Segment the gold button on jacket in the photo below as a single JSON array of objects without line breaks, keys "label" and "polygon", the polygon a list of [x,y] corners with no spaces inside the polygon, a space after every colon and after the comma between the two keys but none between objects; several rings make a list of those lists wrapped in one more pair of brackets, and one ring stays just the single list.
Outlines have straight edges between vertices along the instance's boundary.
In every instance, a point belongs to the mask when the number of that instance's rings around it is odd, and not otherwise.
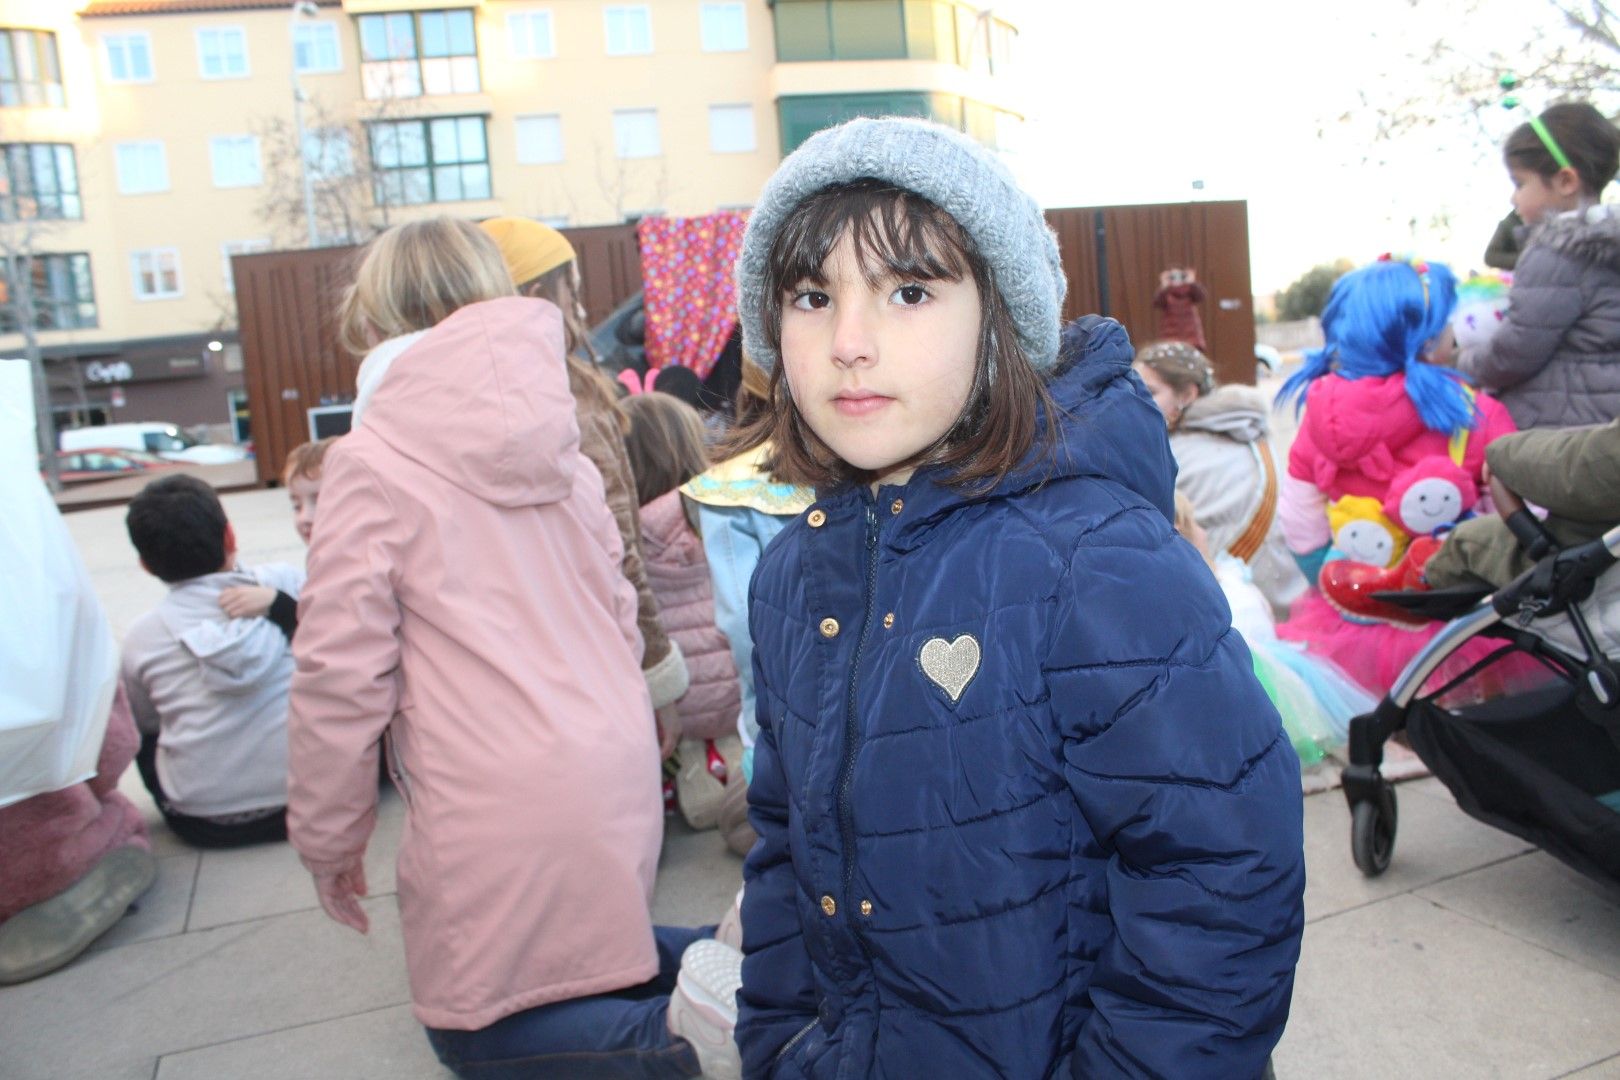
[{"label": "gold button on jacket", "polygon": [[829,895],[824,895],[821,899],[820,903],[823,911],[826,916],[830,917],[835,915],[837,910],[837,905],[835,900]]},{"label": "gold button on jacket", "polygon": [[825,512],[817,508],[809,513],[807,519],[808,525],[813,528],[819,528],[825,524],[826,518]]},{"label": "gold button on jacket", "polygon": [[823,636],[829,638],[835,637],[839,633],[840,625],[836,619],[829,617],[823,619],[820,624],[820,631]]}]

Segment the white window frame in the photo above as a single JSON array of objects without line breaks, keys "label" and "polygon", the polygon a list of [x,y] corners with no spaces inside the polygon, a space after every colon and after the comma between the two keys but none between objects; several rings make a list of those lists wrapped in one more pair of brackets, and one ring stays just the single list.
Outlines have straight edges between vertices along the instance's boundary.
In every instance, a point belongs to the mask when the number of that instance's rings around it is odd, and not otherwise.
[{"label": "white window frame", "polygon": [[[224,135],[210,137],[209,144],[211,175],[214,187],[222,189],[256,187],[263,184],[263,171],[261,149],[258,137],[251,135]],[[252,157],[252,177],[242,176],[221,178],[221,165],[232,159],[223,155],[234,155],[238,147],[245,142],[250,146]]]},{"label": "white window frame", "polygon": [[[141,302],[181,298],[185,294],[178,247],[158,247],[132,251],[130,257],[133,293],[136,300]],[[144,295],[139,287],[143,270],[141,264],[143,259],[155,259],[164,257],[172,257],[175,286],[174,291],[157,291]],[[158,282],[161,272],[161,268],[153,266],[154,282]]]},{"label": "white window frame", "polygon": [[[749,49],[746,7],[740,0],[727,0],[727,2],[704,2],[700,8],[700,32],[703,52],[741,52]],[[711,24],[710,18],[734,17],[741,32],[740,42],[731,41],[722,37],[722,27]],[[724,30],[728,31],[732,28],[725,25]]]},{"label": "white window frame", "polygon": [[[634,160],[662,157],[661,131],[658,122],[658,110],[654,108],[641,109],[621,109],[613,111],[614,143],[615,157],[622,160]],[[626,153],[626,146],[630,136],[641,134],[626,126],[640,123],[650,116],[653,148],[650,152]]]},{"label": "white window frame", "polygon": [[[195,32],[199,77],[209,81],[215,81],[250,78],[251,74],[251,66],[249,57],[248,40],[245,29],[239,26],[213,26],[198,28]],[[211,75],[207,70],[207,61],[209,54],[205,45],[205,36],[210,35],[226,35],[235,34],[240,39],[242,71],[238,72],[226,70],[225,60],[229,57],[228,53],[221,52],[221,73]]]},{"label": "white window frame", "polygon": [[[116,34],[101,34],[103,64],[107,82],[115,84],[148,84],[155,81],[155,64],[153,60],[150,34],[146,32],[128,32]],[[144,49],[147,72],[143,78],[133,73],[133,63],[129,51],[130,45],[139,43]],[[113,54],[115,46],[122,51],[127,74],[120,78],[113,69]]]},{"label": "white window frame", "polygon": [[248,254],[269,251],[272,247],[272,241],[267,236],[242,240],[229,240],[221,243],[223,284],[227,293],[234,293],[234,281],[231,269],[231,256],[238,254]]},{"label": "white window frame", "polygon": [[[758,150],[758,139],[757,120],[751,103],[713,105],[709,106],[709,126],[710,148],[712,152],[722,154],[744,154],[753,153]],[[722,145],[719,136],[721,132],[717,124],[717,118],[724,124],[724,116],[737,117],[746,112],[748,124],[748,137],[744,146],[741,139]]]},{"label": "white window frame", "polygon": [[[114,151],[117,192],[122,195],[137,195],[167,192],[170,188],[165,145],[162,140],[138,140],[114,143]],[[126,154],[141,152],[151,153],[154,149],[156,153],[156,178],[144,184],[139,177],[133,183],[126,170]],[[148,162],[136,162],[143,170]]]},{"label": "white window frame", "polygon": [[[649,55],[655,50],[650,5],[644,4],[611,4],[604,7],[604,29],[606,53],[610,56]],[[639,15],[645,26],[645,47],[637,48],[639,42],[632,40],[634,36],[629,25],[624,26],[623,40],[615,48],[614,16],[625,19],[632,15]]]},{"label": "white window frame", "polygon": [[[295,73],[299,75],[310,75],[340,73],[343,69],[341,38],[336,22],[323,20],[315,21],[301,20],[295,23],[293,51]],[[299,66],[297,61],[298,51],[297,37],[306,33],[311,37],[315,36],[317,31],[329,39],[331,44],[332,66]],[[310,42],[305,45],[307,53],[313,57],[316,47],[315,42]]]},{"label": "white window frame", "polygon": [[[517,163],[523,165],[535,165],[558,164],[564,162],[564,147],[560,113],[520,115],[514,118],[514,137]],[[538,147],[525,141],[524,134],[526,124],[550,121],[554,132],[554,153],[547,154],[543,145]]]},{"label": "white window frame", "polygon": [[[523,60],[552,59],[556,57],[555,24],[551,9],[537,9],[509,13],[507,23],[512,59]],[[544,24],[544,48],[536,48],[534,27]]]}]

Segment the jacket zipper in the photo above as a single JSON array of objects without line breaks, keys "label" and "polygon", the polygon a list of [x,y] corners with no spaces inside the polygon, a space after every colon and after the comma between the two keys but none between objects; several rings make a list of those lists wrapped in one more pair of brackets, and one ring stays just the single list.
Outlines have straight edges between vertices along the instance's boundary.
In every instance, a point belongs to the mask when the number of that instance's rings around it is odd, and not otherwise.
[{"label": "jacket zipper", "polygon": [[798,1031],[777,1053],[772,1060],[773,1066],[780,1061],[820,1023],[819,1016]]},{"label": "jacket zipper", "polygon": [[867,574],[864,612],[856,651],[850,666],[846,710],[845,743],[837,787],[838,808],[844,855],[842,901],[848,910],[854,874],[854,835],[852,810],[849,797],[852,784],[853,767],[859,739],[856,709],[856,697],[860,664],[870,628],[876,581],[878,523],[874,508],[869,499],[866,509],[866,542]]}]

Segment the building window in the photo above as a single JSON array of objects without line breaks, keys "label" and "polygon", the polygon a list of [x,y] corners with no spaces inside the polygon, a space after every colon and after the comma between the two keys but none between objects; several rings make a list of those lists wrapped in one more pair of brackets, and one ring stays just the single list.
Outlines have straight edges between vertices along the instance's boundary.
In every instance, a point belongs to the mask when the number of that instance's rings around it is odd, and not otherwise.
[{"label": "building window", "polygon": [[368,99],[432,95],[476,93],[481,89],[472,10],[457,9],[444,11],[400,12],[360,16],[363,94]]},{"label": "building window", "polygon": [[234,293],[234,277],[231,264],[232,255],[249,254],[271,250],[271,241],[267,238],[256,238],[246,240],[226,241],[222,246],[223,280],[226,291]]},{"label": "building window", "polygon": [[465,116],[368,124],[371,157],[374,171],[374,200],[380,205],[408,205],[435,202],[471,201],[491,198],[491,183],[483,116]]},{"label": "building window", "polygon": [[934,60],[988,73],[1002,74],[1011,62],[1011,42],[1017,33],[1009,24],[970,4],[952,0],[777,0],[773,6],[778,61],[806,61],[888,59]]},{"label": "building window", "polygon": [[529,11],[513,13],[508,16],[508,30],[514,59],[540,59],[553,58],[555,54],[551,11]]},{"label": "building window", "polygon": [[25,261],[29,265],[35,328],[42,330],[94,329],[99,325],[88,254],[70,254],[35,254],[30,259],[16,258],[0,264],[0,332],[13,333],[21,329],[20,299],[14,286],[20,279]]},{"label": "building window", "polygon": [[169,190],[169,181],[164,143],[160,141],[118,142],[114,148],[118,190],[120,194],[130,195],[163,192]]},{"label": "building window", "polygon": [[[894,92],[790,96],[777,99],[782,154],[789,153],[815,132],[856,117],[909,116],[930,119],[958,130],[968,130],[965,108],[969,103],[957,95],[925,92],[894,91]],[[980,114],[975,113],[975,127],[982,127],[978,122]]]},{"label": "building window", "polygon": [[174,248],[157,248],[132,252],[131,261],[135,298],[141,300],[167,299],[182,296],[178,250]]},{"label": "building window", "polygon": [[552,164],[563,162],[563,150],[560,115],[542,115],[520,116],[515,119],[517,160],[519,164]]},{"label": "building window", "polygon": [[742,2],[726,2],[722,3],[702,3],[700,15],[702,47],[705,52],[745,51],[748,46],[745,8]]},{"label": "building window", "polygon": [[710,106],[709,111],[709,121],[711,150],[716,153],[752,153],[758,149],[753,107],[745,104]]},{"label": "building window", "polygon": [[65,102],[55,33],[44,31],[0,28],[0,106],[63,106]]},{"label": "building window", "polygon": [[224,188],[257,186],[262,183],[261,165],[258,139],[253,136],[220,136],[209,139],[213,181],[215,187]]},{"label": "building window", "polygon": [[117,83],[147,83],[153,81],[154,75],[151,57],[150,36],[144,32],[112,35],[103,35],[102,40],[108,82]]},{"label": "building window", "polygon": [[333,73],[341,71],[341,59],[336,25],[328,22],[299,22],[294,25],[293,48],[295,70],[299,74],[314,74]]},{"label": "building window", "polygon": [[246,78],[249,72],[245,32],[239,28],[213,28],[196,31],[200,76],[205,79],[223,79]]},{"label": "building window", "polygon": [[73,147],[65,144],[20,144],[0,144],[5,166],[0,173],[0,220],[37,219],[82,219],[82,208]]},{"label": "building window", "polygon": [[604,10],[606,41],[606,50],[609,55],[634,55],[649,54],[653,51],[650,9],[646,4],[631,5],[607,5]]},{"label": "building window", "polygon": [[614,110],[613,117],[616,157],[623,159],[658,157],[662,153],[656,109],[638,109],[634,110]]}]

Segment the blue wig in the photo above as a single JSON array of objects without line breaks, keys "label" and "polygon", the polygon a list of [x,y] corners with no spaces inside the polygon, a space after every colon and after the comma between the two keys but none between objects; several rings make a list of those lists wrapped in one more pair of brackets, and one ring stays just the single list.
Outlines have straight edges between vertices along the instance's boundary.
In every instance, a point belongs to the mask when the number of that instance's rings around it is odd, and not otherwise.
[{"label": "blue wig", "polygon": [[1477,425],[1480,414],[1464,379],[1456,371],[1421,361],[1424,347],[1444,331],[1457,305],[1457,282],[1450,268],[1440,263],[1413,263],[1384,259],[1345,274],[1333,285],[1322,318],[1325,347],[1307,352],[1303,366],[1285,382],[1276,399],[1280,405],[1294,399],[1298,411],[1311,382],[1331,372],[1349,380],[1405,373],[1405,390],[1427,429],[1450,435]]}]

